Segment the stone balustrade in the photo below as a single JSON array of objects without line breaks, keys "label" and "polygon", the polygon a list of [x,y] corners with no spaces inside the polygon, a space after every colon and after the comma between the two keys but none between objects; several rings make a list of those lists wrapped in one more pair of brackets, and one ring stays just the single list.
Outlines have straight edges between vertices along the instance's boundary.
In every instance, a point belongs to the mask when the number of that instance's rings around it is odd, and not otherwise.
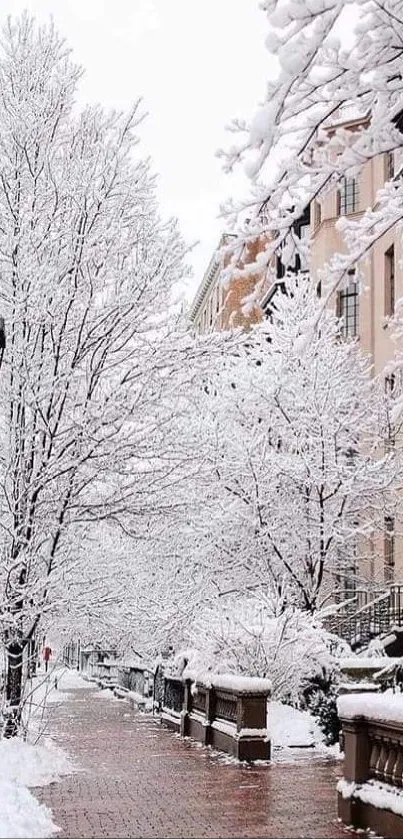
[{"label": "stone balustrade", "polygon": [[270,684],[268,680],[227,675],[214,676],[209,674],[208,678],[192,680],[169,676],[164,676],[164,700],[160,719],[183,736],[189,736],[217,749],[231,754],[241,760],[268,760],[270,756],[270,742],[267,730],[267,701],[270,694]]},{"label": "stone balustrade", "polygon": [[146,705],[148,699],[152,698],[153,693],[154,675],[152,671],[146,666],[139,663],[125,662],[120,662],[117,669],[117,684],[115,688],[115,695],[121,698],[126,695],[133,705],[141,707]]},{"label": "stone balustrade", "polygon": [[403,696],[399,694],[344,696],[338,700],[339,715],[342,722],[341,745],[345,753],[343,780],[338,783],[338,814],[343,822],[356,828],[370,829],[381,835],[403,839]]},{"label": "stone balustrade", "polygon": [[107,687],[114,688],[118,681],[118,664],[116,660],[111,660],[107,659],[97,664],[97,674],[98,684],[103,688]]}]

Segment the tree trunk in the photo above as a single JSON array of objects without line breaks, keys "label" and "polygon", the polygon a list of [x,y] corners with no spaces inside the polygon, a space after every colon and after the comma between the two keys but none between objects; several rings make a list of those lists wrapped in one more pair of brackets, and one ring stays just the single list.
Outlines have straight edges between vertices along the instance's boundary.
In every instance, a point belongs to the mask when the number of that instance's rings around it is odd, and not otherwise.
[{"label": "tree trunk", "polygon": [[23,661],[23,652],[24,648],[22,643],[16,641],[8,645],[7,652],[6,699],[8,703],[7,717],[5,722],[4,735],[7,738],[17,735],[21,718],[22,677]]},{"label": "tree trunk", "polygon": [[28,678],[36,677],[38,654],[38,647],[36,638],[34,637],[29,641],[28,648],[28,653],[27,672]]}]

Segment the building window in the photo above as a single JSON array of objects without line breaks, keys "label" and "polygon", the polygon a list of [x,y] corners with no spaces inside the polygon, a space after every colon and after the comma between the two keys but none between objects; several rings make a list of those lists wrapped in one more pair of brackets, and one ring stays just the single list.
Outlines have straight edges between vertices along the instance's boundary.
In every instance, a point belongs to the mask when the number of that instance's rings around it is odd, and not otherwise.
[{"label": "building window", "polygon": [[359,304],[358,285],[356,281],[350,280],[349,285],[338,293],[337,304],[337,316],[342,319],[341,330],[341,334],[346,338],[351,338],[358,335],[359,317]]},{"label": "building window", "polygon": [[395,522],[393,516],[386,516],[384,519],[384,574],[385,582],[392,582],[394,578],[395,554]]},{"label": "building window", "polygon": [[385,253],[385,271],[384,294],[384,313],[387,318],[394,314],[395,304],[395,265],[394,246],[392,245]]},{"label": "building window", "polygon": [[315,199],[313,210],[314,210],[313,214],[314,220],[314,229],[316,229],[321,223],[322,218],[321,213],[321,205],[319,201]]},{"label": "building window", "polygon": [[359,201],[358,181],[354,178],[348,177],[343,177],[340,182],[337,195],[338,197],[338,204],[337,209],[338,215],[345,215],[356,212],[358,211]]},{"label": "building window", "polygon": [[296,271],[307,271],[309,268],[309,260],[307,250],[309,249],[310,231],[310,223],[306,224],[301,224],[298,229],[297,233],[298,237],[301,241],[303,243],[304,251],[303,253],[297,253],[295,263]]},{"label": "building window", "polygon": [[385,154],[385,181],[389,181],[393,179],[395,173],[394,156],[394,152],[390,151]]}]

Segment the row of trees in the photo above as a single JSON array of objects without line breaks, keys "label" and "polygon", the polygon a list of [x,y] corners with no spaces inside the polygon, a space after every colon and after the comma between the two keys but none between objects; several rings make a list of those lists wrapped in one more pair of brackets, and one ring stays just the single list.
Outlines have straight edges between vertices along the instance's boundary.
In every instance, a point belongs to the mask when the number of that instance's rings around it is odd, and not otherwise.
[{"label": "row of trees", "polygon": [[[400,507],[401,467],[399,450],[388,447],[391,423],[396,433],[401,423],[401,392],[395,390],[392,400],[384,391],[384,381],[374,380],[370,362],[354,344],[339,342],[339,325],[326,309],[333,294],[386,231],[397,227],[402,218],[402,178],[396,177],[383,187],[375,204],[358,219],[339,221],[346,242],[344,254],[334,254],[315,281],[321,281],[322,295],[320,302],[303,278],[286,277],[287,295],[278,297],[272,323],[246,337],[243,352],[231,360],[198,398],[197,446],[205,451],[205,462],[210,464],[194,494],[198,500],[183,529],[194,535],[189,574],[205,574],[204,602],[215,603],[213,613],[218,615],[220,604],[231,604],[232,615],[237,614],[243,595],[263,603],[272,617],[291,606],[315,612],[336,589],[347,597],[356,583],[370,576],[369,567],[383,543],[384,520],[394,520]],[[226,280],[246,272],[263,277],[275,252],[287,260],[297,248],[307,257],[293,229],[308,203],[336,188],[339,181],[380,153],[398,150],[402,145],[402,94],[403,4],[392,0],[361,0],[353,5],[335,0],[311,0],[303,5],[290,0],[269,0],[262,5],[268,19],[267,47],[278,58],[278,76],[267,85],[266,99],[251,124],[237,120],[230,128],[242,139],[222,155],[227,170],[243,162],[252,187],[245,201],[229,202],[223,212],[228,221],[238,223],[238,239],[226,249],[234,251],[233,263],[224,274]],[[192,641],[212,635],[212,611],[203,623],[177,587],[170,602],[179,602],[195,628],[186,635]],[[243,246],[255,241],[258,235],[267,245],[254,262],[239,268],[238,256]],[[346,111],[364,119],[354,132],[334,127]],[[214,630],[218,647],[223,647],[228,608],[222,607],[221,631]],[[356,23],[355,40],[345,45],[342,33],[353,18]],[[402,362],[399,350],[388,371],[396,373]],[[401,337],[399,305],[394,334]],[[256,300],[262,288],[256,284]]]},{"label": "row of trees", "polygon": [[[171,520],[181,502],[170,489],[197,467],[197,458],[178,440],[173,423],[185,409],[182,396],[196,375],[191,365],[202,371],[207,362],[206,347],[193,341],[172,306],[172,289],[186,277],[185,248],[174,222],[160,220],[150,165],[138,155],[138,128],[142,118],[140,102],[127,114],[103,111],[98,105],[79,109],[74,99],[81,72],[53,27],[40,28],[26,15],[6,25],[0,47],[0,243],[1,309],[7,328],[7,348],[1,373],[0,547],[0,636],[7,658],[4,696],[18,719],[22,687],[22,663],[28,647],[34,655],[36,641],[52,620],[63,626],[96,623],[108,606],[121,603],[129,575],[132,593],[136,571],[119,562],[119,539],[107,529],[113,526],[132,538],[131,554],[158,537],[162,519]],[[214,359],[219,343],[211,340],[208,360]]]},{"label": "row of trees", "polygon": [[[199,608],[214,603],[217,610],[231,602],[235,613],[244,596],[266,607],[272,616],[283,614],[289,607],[313,614],[327,606],[336,594],[340,600],[351,597],[355,586],[369,579],[376,549],[376,537],[383,533],[385,516],[395,516],[400,506],[401,462],[398,448],[385,452],[385,436],[392,403],[381,382],[373,378],[370,360],[364,356],[356,342],[340,340],[338,319],[328,310],[321,314],[320,329],[315,328],[322,304],[308,278],[288,278],[286,294],[280,295],[271,319],[247,335],[238,349],[194,396],[196,411],[190,426],[181,429],[182,440],[192,439],[191,447],[201,453],[203,466],[186,487],[188,497],[183,516],[178,512],[176,532],[169,535],[169,543],[176,548],[171,561],[165,554],[160,565],[145,559],[143,583],[138,589],[138,614],[140,638],[152,640],[149,648],[156,652],[147,622],[163,625],[162,600],[168,601],[179,623],[167,621],[167,639],[176,645],[180,637],[196,643],[195,633],[185,631],[188,624],[199,626]],[[165,594],[156,603],[153,576],[156,572]]]},{"label": "row of trees", "polygon": [[[339,325],[305,277],[287,278],[286,294],[278,296],[271,321],[249,333],[194,338],[172,308],[172,287],[186,276],[185,249],[174,223],[160,221],[150,165],[138,156],[139,103],[129,115],[105,112],[97,106],[78,110],[74,97],[80,74],[63,42],[52,28],[40,29],[27,15],[5,28],[0,52],[0,237],[1,305],[9,337],[1,373],[0,578],[0,633],[8,664],[4,695],[18,720],[21,704],[23,655],[45,628],[106,639],[149,656],[168,644],[200,643],[222,610],[235,614],[240,602],[260,604],[264,619],[318,611],[337,590],[343,594],[364,564],[373,537],[398,506],[401,469],[398,451],[383,451],[390,404],[357,345],[339,340]],[[283,244],[307,200],[365,158],[401,141],[393,120],[398,102],[398,53],[390,3],[361,2],[362,32],[351,61],[332,37],[345,5],[335,0],[312,0],[301,9],[292,1],[265,3],[282,71],[243,148],[228,156],[228,166],[253,147],[256,153],[252,202],[259,211],[240,237],[239,244],[264,230],[272,242],[258,268]],[[325,274],[329,289],[398,215],[400,183],[388,186],[376,212],[364,214],[358,235],[349,227],[349,255],[336,258]],[[325,141],[317,145],[317,130],[355,92],[375,116],[352,138],[340,136],[343,147],[336,160]],[[367,80],[367,55],[376,58],[372,29],[376,24],[378,53],[372,86]],[[272,160],[287,141],[287,166],[272,168]],[[392,119],[381,119],[381,102]]]}]

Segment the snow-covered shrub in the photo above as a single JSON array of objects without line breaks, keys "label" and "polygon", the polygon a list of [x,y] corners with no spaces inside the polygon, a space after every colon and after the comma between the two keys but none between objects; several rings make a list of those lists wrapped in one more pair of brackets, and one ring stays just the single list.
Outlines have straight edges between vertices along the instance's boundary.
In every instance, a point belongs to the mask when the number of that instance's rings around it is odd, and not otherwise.
[{"label": "snow-covered shrub", "polygon": [[327,669],[323,668],[322,674],[318,674],[309,680],[302,692],[301,703],[302,707],[307,710],[316,717],[321,728],[324,734],[327,745],[331,745],[337,742],[339,737],[340,725],[337,709],[338,686],[339,678],[339,672],[336,661],[332,667]]},{"label": "snow-covered shrub", "polygon": [[310,686],[329,684],[329,688],[337,679],[338,668],[337,659],[341,652],[338,640],[324,629],[318,617],[289,607],[277,614],[275,602],[271,603],[248,598],[235,600],[224,607],[206,609],[191,630],[192,658],[187,654],[189,670],[197,671],[213,670],[217,672],[230,672],[253,676],[266,677],[271,680],[273,698],[297,707],[308,704],[307,698],[311,696]]}]

